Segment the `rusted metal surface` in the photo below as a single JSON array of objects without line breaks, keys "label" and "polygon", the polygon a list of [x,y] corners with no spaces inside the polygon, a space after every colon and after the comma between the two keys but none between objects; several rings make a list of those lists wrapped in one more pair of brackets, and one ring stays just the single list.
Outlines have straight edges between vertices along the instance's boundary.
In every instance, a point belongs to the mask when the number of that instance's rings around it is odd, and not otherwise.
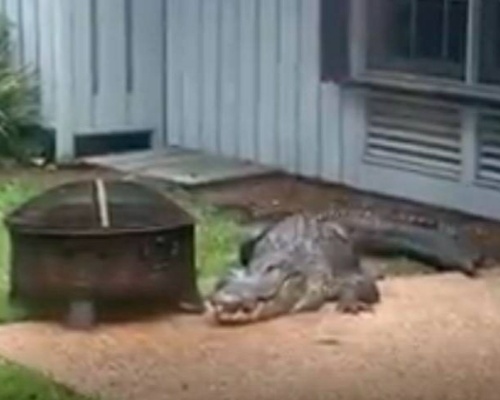
[{"label": "rusted metal surface", "polygon": [[12,298],[21,301],[59,301],[70,302],[84,299],[88,301],[141,300],[147,299],[164,301],[173,305],[184,303],[201,308],[201,300],[196,285],[194,259],[194,221],[188,213],[162,194],[132,181],[111,181],[81,181],[60,186],[48,191],[14,211],[7,219],[12,245],[11,268]]}]

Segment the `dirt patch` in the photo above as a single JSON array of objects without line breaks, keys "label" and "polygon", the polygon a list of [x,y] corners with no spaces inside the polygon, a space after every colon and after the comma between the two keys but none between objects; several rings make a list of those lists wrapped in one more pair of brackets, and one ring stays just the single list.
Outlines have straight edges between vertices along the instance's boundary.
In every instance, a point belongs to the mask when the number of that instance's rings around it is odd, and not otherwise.
[{"label": "dirt patch", "polygon": [[110,170],[92,167],[74,166],[76,167],[54,168],[8,168],[0,169],[0,183],[15,180],[21,180],[27,182],[31,182],[37,185],[41,189],[48,189],[57,185],[79,180],[84,179],[94,179],[98,177],[107,178],[114,178],[122,176],[120,173]]},{"label": "dirt patch", "polygon": [[70,332],[57,325],[26,323],[0,328],[0,353],[13,360],[44,371],[57,379],[89,394],[98,392],[106,399],[127,400],[146,399],[151,400],[232,399],[247,400],[299,399],[378,400],[398,399],[417,400],[468,399],[497,400],[500,384],[500,275],[491,275],[479,280],[470,280],[455,273],[423,277],[395,278],[381,283],[383,300],[374,313],[355,316],[339,315],[331,305],[316,313],[285,317],[268,322],[240,328],[216,328],[200,317],[175,317],[146,322],[101,327],[92,333]]},{"label": "dirt patch", "polygon": [[[394,399],[422,400],[467,399],[497,400],[500,382],[500,271],[493,269],[474,281],[457,274],[445,274],[407,278],[391,278],[381,282],[382,302],[373,313],[355,317],[339,315],[331,305],[316,313],[286,317],[265,323],[234,329],[212,327],[201,317],[173,317],[140,322],[102,326],[92,333],[70,332],[56,324],[24,323],[0,327],[0,354],[13,360],[44,371],[61,381],[90,394],[98,392],[108,399],[126,400],[145,399],[155,400],[228,399],[250,400],[295,399],[383,400]],[[380,212],[423,212],[458,224],[492,251],[500,249],[500,229],[498,224],[432,208],[360,193],[332,185],[324,185],[287,176],[275,176],[192,190],[196,194],[212,203],[245,213],[248,219],[260,219],[304,210],[319,211],[337,204],[368,208]],[[36,181],[45,188],[77,179],[120,176],[114,172],[97,169],[66,169],[58,171],[1,171],[0,181],[17,178]]]},{"label": "dirt patch", "polygon": [[[337,206],[359,208],[383,215],[405,214],[423,216],[457,228],[474,242],[480,245],[486,255],[500,261],[500,221],[487,220],[454,211],[394,198],[376,195],[351,189],[338,185],[277,173],[277,174],[188,189],[176,193],[181,195],[186,193],[232,213],[243,222],[250,222],[258,220],[278,219],[291,214],[302,211],[318,212]],[[0,169],[0,182],[16,179],[35,182],[41,189],[47,189],[56,185],[82,179],[93,179],[97,177],[110,178],[123,177],[121,173],[111,170],[89,166],[79,166],[52,170],[31,168],[27,169],[12,168],[8,169]],[[399,260],[397,270],[422,272],[426,270],[422,265]],[[148,181],[161,190],[170,191],[176,187],[165,182]]]},{"label": "dirt patch", "polygon": [[[365,209],[382,215],[395,213],[402,214],[423,215],[435,220],[456,227],[484,247],[490,255],[500,258],[500,221],[487,220],[454,211],[394,198],[376,195],[318,181],[300,178],[285,174],[276,174],[268,176],[234,181],[221,184],[211,185],[185,190],[209,203],[233,212],[245,221],[253,221],[263,219],[277,219],[296,212],[305,211],[320,212],[331,207],[342,206]],[[93,179],[97,177],[110,178],[123,177],[121,173],[111,170],[88,166],[58,168],[53,170],[31,168],[25,169],[14,168],[10,169],[0,169],[0,182],[18,179],[35,182],[38,186],[44,189],[60,184],[82,179]],[[171,190],[173,185],[150,181],[160,189]]]},{"label": "dirt patch", "polygon": [[481,246],[489,257],[500,258],[500,222],[480,218],[449,210],[399,199],[376,195],[347,188],[342,186],[285,175],[278,174],[272,176],[268,176],[193,189],[192,192],[211,203],[239,213],[245,220],[274,219],[297,212],[304,211],[319,212],[329,208],[337,206],[359,208],[382,215],[402,214],[424,216],[456,228]]}]

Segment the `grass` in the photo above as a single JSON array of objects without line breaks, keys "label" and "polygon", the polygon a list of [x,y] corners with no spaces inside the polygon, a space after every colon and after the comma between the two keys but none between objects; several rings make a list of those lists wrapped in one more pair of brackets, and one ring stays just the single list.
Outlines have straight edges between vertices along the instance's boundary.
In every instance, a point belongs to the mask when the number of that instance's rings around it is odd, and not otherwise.
[{"label": "grass", "polygon": [[192,215],[196,220],[196,262],[199,288],[203,294],[206,294],[211,288],[216,278],[233,262],[237,259],[237,251],[243,232],[242,228],[233,214],[208,205],[196,198],[184,192],[173,193],[174,199]]},{"label": "grass", "polygon": [[[236,259],[236,251],[243,232],[235,217],[231,214],[205,204],[198,199],[184,192],[172,192],[173,197],[195,217],[197,221],[196,230],[196,263],[198,270],[199,286],[203,294],[211,289],[214,280],[229,265]],[[63,400],[77,399],[81,400],[85,398],[35,372],[5,361],[0,358],[0,400],[14,399]],[[7,233],[1,221],[3,217],[9,210],[28,199],[39,191],[36,180],[29,178],[0,184],[0,322],[12,321],[18,319],[18,312],[8,305],[8,290],[9,286],[8,275],[9,246]],[[416,267],[410,263],[402,264],[407,268],[402,268],[401,264],[396,268],[394,263],[388,263],[386,271],[389,275],[404,275],[414,271]]]},{"label": "grass", "polygon": [[[241,229],[233,215],[203,203],[185,192],[177,191],[171,193],[174,198],[194,216],[197,222],[196,227],[196,264],[198,268],[198,274],[200,289],[205,293],[211,288],[214,278],[220,274],[236,257],[237,246],[241,237]],[[0,183],[0,322],[6,322],[19,319],[23,311],[11,308],[8,303],[9,278],[8,273],[9,251],[8,236],[5,227],[1,222],[2,218],[9,210],[27,200],[41,190],[33,179],[27,178],[16,180],[5,183]]]},{"label": "grass", "polygon": [[[222,272],[225,266],[236,256],[235,251],[240,235],[240,229],[234,218],[228,214],[200,203],[183,193],[179,199],[197,220],[196,245],[196,261],[198,269],[201,290],[205,292],[211,288],[212,277]],[[81,400],[85,398],[35,372],[18,365],[7,362],[0,358],[0,400],[14,399],[19,400],[66,400],[77,399]],[[12,209],[40,191],[33,180],[18,180],[0,184],[0,322],[7,322],[19,319],[19,310],[12,309],[8,301],[9,281],[8,277],[9,249],[8,234],[1,220]]]},{"label": "grass", "polygon": [[[240,238],[241,231],[235,219],[230,215],[200,203],[184,194],[179,199],[197,220],[196,245],[196,262],[198,267],[199,281],[201,290],[206,293],[211,287],[214,277],[223,271],[225,267],[235,258],[237,245]],[[83,400],[87,398],[74,392],[67,387],[59,385],[41,374],[4,360],[0,356],[0,400]],[[8,301],[9,281],[8,277],[9,249],[8,234],[2,222],[3,217],[14,207],[20,204],[39,192],[39,187],[30,179],[29,181],[14,181],[6,183],[0,183],[0,322],[14,321],[20,318],[19,310],[15,310],[10,306]]]},{"label": "grass", "polygon": [[0,322],[4,322],[16,319],[19,311],[9,307],[8,301],[9,281],[8,267],[9,255],[9,245],[7,232],[2,221],[4,216],[13,208],[37,193],[36,185],[15,181],[6,183],[0,185]]},{"label": "grass", "polygon": [[0,359],[0,400],[90,400],[90,398],[79,394],[75,392],[66,386],[54,382],[46,377],[42,374],[25,368],[19,365]]},{"label": "grass", "polygon": [[[84,400],[89,398],[76,393],[67,387],[56,383],[39,373],[0,358],[0,400]],[[8,304],[8,275],[7,271],[9,252],[8,236],[6,230],[1,221],[7,212],[13,207],[28,199],[37,192],[36,186],[19,182],[0,183],[0,321],[10,321],[16,318],[16,311],[11,309]]]}]

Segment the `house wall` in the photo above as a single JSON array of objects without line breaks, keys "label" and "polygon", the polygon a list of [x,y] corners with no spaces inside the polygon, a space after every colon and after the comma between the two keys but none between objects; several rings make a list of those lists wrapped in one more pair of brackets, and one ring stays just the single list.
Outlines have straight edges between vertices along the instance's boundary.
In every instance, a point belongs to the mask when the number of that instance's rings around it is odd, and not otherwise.
[{"label": "house wall", "polygon": [[339,91],[335,85],[321,85],[319,77],[319,0],[167,0],[166,11],[166,135],[166,143],[202,149],[215,153],[247,159],[281,167],[304,175],[335,179],[339,177],[340,164],[339,143]]},{"label": "house wall", "polygon": [[[398,96],[408,118],[405,122],[408,128],[397,130],[389,119],[390,114],[386,114],[384,123],[388,128],[374,128],[369,123],[367,99],[371,96],[367,90],[353,89],[342,92],[341,108],[343,116],[341,131],[344,142],[343,152],[344,156],[342,181],[352,187],[385,195],[394,196],[465,212],[479,216],[500,220],[500,107],[463,103],[456,101],[442,101],[423,96],[417,100],[415,95]],[[378,139],[379,149],[385,149],[374,155],[370,154],[370,142],[375,131],[386,139]],[[445,130],[445,124],[438,124],[434,118],[450,119],[450,109],[455,110],[457,118],[453,118],[454,128]],[[390,141],[396,135],[406,140]],[[437,142],[442,145],[430,145],[425,143]],[[428,114],[418,109],[424,106]],[[448,131],[448,135],[440,135],[444,130]],[[409,149],[413,154],[408,158]]]},{"label": "house wall", "polygon": [[340,167],[338,118],[339,96],[337,86],[319,84],[319,0],[17,0],[4,0],[6,13],[18,24],[16,34],[23,60],[34,61],[40,68],[44,81],[44,107],[48,122],[58,130],[58,154],[61,159],[74,155],[73,136],[122,133],[147,130],[153,132],[153,146],[177,145],[256,161],[281,167],[303,175],[337,179]]},{"label": "house wall", "polygon": [[[436,169],[414,170],[405,162],[388,164],[383,157],[375,161],[366,158],[368,132],[364,92],[354,90],[342,90],[334,84],[321,83],[319,67],[319,0],[0,0],[0,5],[16,24],[17,59],[39,67],[43,84],[43,106],[46,124],[57,130],[57,152],[60,159],[74,156],[74,137],[129,132],[152,131],[154,147],[177,145],[280,167],[288,171],[390,195],[394,195],[467,211],[489,217],[500,218],[500,172],[487,181],[478,179],[481,150],[473,116],[478,111],[467,107],[463,108],[458,142],[460,159],[455,176],[440,176]],[[500,154],[500,139],[497,144],[487,144],[489,153]],[[500,171],[500,161],[490,158],[483,163],[495,163]]]}]

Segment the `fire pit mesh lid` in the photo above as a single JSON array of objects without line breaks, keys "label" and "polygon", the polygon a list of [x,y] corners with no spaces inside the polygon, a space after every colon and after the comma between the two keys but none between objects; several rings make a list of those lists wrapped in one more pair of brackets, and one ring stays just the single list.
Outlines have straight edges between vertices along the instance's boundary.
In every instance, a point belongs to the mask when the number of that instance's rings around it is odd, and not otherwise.
[{"label": "fire pit mesh lid", "polygon": [[146,186],[135,182],[122,180],[83,180],[58,186],[43,193],[14,211],[7,219],[9,225],[19,229],[53,232],[94,233],[127,230],[168,229],[193,224],[193,220],[189,214],[178,205],[161,193]]}]

